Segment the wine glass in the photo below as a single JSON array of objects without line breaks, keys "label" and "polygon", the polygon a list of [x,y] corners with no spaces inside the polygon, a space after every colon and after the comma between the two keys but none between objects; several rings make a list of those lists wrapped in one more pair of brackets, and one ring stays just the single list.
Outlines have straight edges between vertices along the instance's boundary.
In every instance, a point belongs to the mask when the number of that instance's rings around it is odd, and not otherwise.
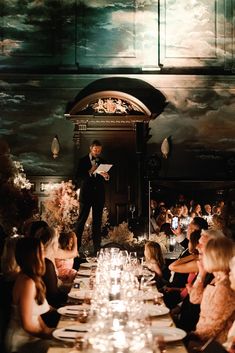
[{"label": "wine glass", "polygon": [[118,252],[118,256],[121,260],[122,258],[124,262],[127,262],[128,256],[129,258],[128,251],[126,250],[121,250]]},{"label": "wine glass", "polygon": [[136,209],[134,204],[130,204],[129,209],[131,213],[131,218],[133,219],[134,218],[134,214],[135,210]]},{"label": "wine glass", "polygon": [[135,251],[131,251],[129,254],[130,263],[135,264],[137,263],[137,252]]},{"label": "wine glass", "polygon": [[155,277],[155,273],[145,268],[146,269],[143,269],[142,273],[141,284],[141,288],[145,288],[153,283],[152,282],[152,281]]},{"label": "wine glass", "polygon": [[94,262],[95,260],[95,259],[91,251],[87,250],[86,251],[85,249],[84,254],[86,261],[90,263],[90,262]]},{"label": "wine glass", "polygon": [[137,262],[134,269],[134,273],[136,278],[137,278],[139,285],[139,291],[141,288],[141,282],[143,275],[143,268],[140,263]]}]

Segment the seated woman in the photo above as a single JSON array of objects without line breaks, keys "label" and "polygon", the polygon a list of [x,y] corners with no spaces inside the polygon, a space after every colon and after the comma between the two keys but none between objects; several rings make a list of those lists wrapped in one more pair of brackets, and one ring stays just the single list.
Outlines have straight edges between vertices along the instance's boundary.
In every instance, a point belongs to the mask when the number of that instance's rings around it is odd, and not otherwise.
[{"label": "seated woman", "polygon": [[[176,307],[182,300],[181,292],[186,286],[189,280],[192,281],[192,274],[188,279],[189,273],[194,273],[198,271],[197,262],[197,256],[195,253],[195,247],[199,240],[201,232],[200,223],[201,218],[197,217],[190,223],[187,232],[187,238],[186,238],[188,246],[187,251],[183,252],[181,256],[169,266],[169,270],[173,271],[173,279],[168,286],[164,288],[164,299],[166,306],[172,309]],[[190,240],[192,233],[192,243]],[[190,251],[193,252],[190,255]]]},{"label": "seated woman", "polygon": [[193,208],[191,213],[190,214],[190,215],[192,218],[197,217],[202,217],[202,213],[201,206],[199,203],[196,203]]},{"label": "seated woman", "polygon": [[166,284],[170,274],[168,269],[165,265],[161,249],[161,247],[158,243],[150,241],[149,241],[145,243],[144,254],[146,262],[146,265],[151,271],[155,273],[155,277],[157,288],[159,289],[163,287]]},{"label": "seated woman", "polygon": [[217,237],[209,240],[205,248],[202,259],[203,264],[206,271],[213,274],[214,278],[210,284],[206,286],[203,292],[200,308],[201,308],[199,320],[196,326],[196,330],[189,335],[189,347],[191,347],[205,343],[208,339],[214,339],[221,343],[225,343],[230,326],[235,318],[235,292],[230,288],[229,275],[229,264],[232,258],[235,254],[235,245],[233,241],[225,237]]},{"label": "seated woman", "polygon": [[6,238],[3,250],[3,252],[1,260],[1,269],[3,274],[6,281],[11,281],[9,282],[15,281],[16,277],[20,270],[20,268],[16,261],[15,256],[15,252],[16,244],[19,238],[17,237],[10,237]]},{"label": "seated woman", "polygon": [[201,231],[199,230],[195,230],[189,235],[189,239],[188,248],[190,254],[182,258],[180,258],[173,262],[169,265],[169,269],[172,271],[182,273],[188,273],[197,272],[198,270],[197,262],[198,260],[198,255],[197,246],[201,235]]},{"label": "seated woman", "polygon": [[37,353],[42,353],[47,352],[49,346],[53,345],[53,341],[51,339],[53,329],[46,326],[40,315],[46,312],[50,309],[45,297],[45,286],[42,280],[42,276],[45,270],[45,264],[43,254],[43,247],[39,239],[29,238],[21,238],[17,241],[16,248],[16,260],[21,270],[17,277],[15,284],[13,288],[12,311],[10,320],[6,334],[6,340],[5,338],[7,352],[14,352],[27,353],[32,352]]},{"label": "seated woman", "polygon": [[208,284],[210,284],[214,277],[212,273],[208,273],[205,269],[202,261],[206,246],[209,240],[213,238],[223,237],[225,236],[221,231],[210,229],[206,230],[203,230],[200,237],[198,246],[197,247],[199,254],[199,259],[197,263],[198,265],[198,274],[196,279],[193,284],[187,284],[187,287],[190,298],[190,302],[194,304],[199,304],[201,303],[204,290]]},{"label": "seated woman", "polygon": [[181,328],[188,332],[194,329],[198,321],[200,309],[200,305],[190,303],[189,298],[187,286],[193,283],[197,277],[198,269],[197,261],[198,259],[198,252],[197,248],[201,234],[200,230],[195,230],[190,234],[188,248],[190,253],[191,254],[183,258],[179,259],[172,263],[169,267],[173,271],[185,273],[189,273],[186,286],[183,288],[168,288],[169,291],[178,291],[178,295],[180,295],[180,304],[175,307],[172,311],[172,315],[174,315],[174,319],[176,326]]},{"label": "seated woman", "polygon": [[[235,353],[235,322],[234,320],[233,324],[228,333],[227,339],[224,345],[229,352],[230,353]],[[235,291],[235,255],[230,262],[230,271],[229,275],[230,285],[233,291]]]},{"label": "seated woman", "polygon": [[1,264],[2,274],[0,278],[0,313],[1,311],[0,320],[0,343],[1,341],[0,348],[5,344],[3,344],[7,326],[10,319],[11,308],[12,302],[12,292],[15,281],[20,270],[20,268],[17,263],[15,257],[15,250],[16,244],[18,240],[18,237],[8,237],[5,241],[3,252],[1,260]]},{"label": "seated woman", "polygon": [[67,300],[67,293],[70,288],[65,288],[61,286],[57,276],[57,272],[55,264],[55,254],[57,254],[58,248],[58,233],[56,229],[49,227],[40,229],[37,233],[37,236],[41,241],[44,246],[45,260],[45,267],[46,267],[44,275],[42,277],[46,287],[46,297],[49,304],[55,308],[59,307],[65,304]]},{"label": "seated woman", "polygon": [[[229,330],[226,342],[223,345],[214,340],[209,339],[207,343],[205,344],[205,348],[202,349],[199,347],[194,346],[190,348],[190,353],[196,353],[197,351],[204,352],[227,353],[235,353],[235,321],[234,321],[231,328]],[[230,283],[231,288],[235,291],[235,258],[234,256],[230,262],[230,271],[229,275]]]},{"label": "seated woman", "polygon": [[55,255],[55,262],[58,273],[58,278],[64,283],[72,283],[76,275],[77,271],[73,268],[74,258],[78,255],[77,244],[77,238],[75,233],[73,232],[61,232],[59,238],[59,247]]}]

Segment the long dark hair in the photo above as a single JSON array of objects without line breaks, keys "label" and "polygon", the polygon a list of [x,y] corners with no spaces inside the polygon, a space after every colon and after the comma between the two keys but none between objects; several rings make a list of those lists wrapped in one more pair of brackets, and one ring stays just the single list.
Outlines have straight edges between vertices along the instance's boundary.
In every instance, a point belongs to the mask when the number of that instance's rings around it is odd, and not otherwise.
[{"label": "long dark hair", "polygon": [[45,285],[42,280],[42,276],[45,272],[45,263],[42,251],[42,245],[40,239],[35,238],[25,237],[26,238],[21,238],[17,241],[15,257],[17,262],[20,267],[22,272],[29,277],[35,282],[36,290],[36,294],[35,299],[38,304],[42,304],[44,302],[46,289],[45,290]]},{"label": "long dark hair", "polygon": [[195,230],[192,232],[191,233],[189,237],[191,243],[192,249],[192,253],[196,255],[198,254],[197,246],[199,242],[199,240],[201,236],[201,230]]},{"label": "long dark hair", "polygon": [[61,249],[68,249],[68,247],[70,239],[73,239],[73,234],[75,233],[71,232],[61,232],[59,238],[59,244]]}]

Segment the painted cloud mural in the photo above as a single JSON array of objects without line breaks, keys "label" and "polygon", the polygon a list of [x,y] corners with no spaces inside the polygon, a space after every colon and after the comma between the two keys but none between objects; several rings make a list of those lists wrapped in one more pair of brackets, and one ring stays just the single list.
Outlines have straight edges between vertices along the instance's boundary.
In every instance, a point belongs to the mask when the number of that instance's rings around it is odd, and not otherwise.
[{"label": "painted cloud mural", "polygon": [[[175,177],[179,175],[216,178],[231,177],[234,170],[235,134],[235,83],[232,72],[234,66],[232,48],[232,37],[224,40],[223,33],[232,33],[231,26],[233,17],[227,2],[206,0],[169,0],[165,1],[151,0],[121,0],[117,1],[105,0],[55,0],[51,1],[41,0],[30,1],[4,0],[4,6],[1,14],[0,29],[3,34],[0,40],[0,82],[0,137],[8,141],[14,158],[22,162],[27,173],[34,175],[52,175],[71,174],[73,169],[73,125],[64,119],[65,107],[86,85],[102,76],[99,70],[106,69],[115,74],[117,69],[125,69],[125,75],[145,80],[149,82],[164,94],[169,102],[164,112],[150,124],[152,136],[148,143],[149,153],[158,153],[163,139],[170,136],[172,141],[172,147],[167,169],[167,176]],[[61,153],[56,162],[51,158],[50,145],[55,133],[60,137]],[[192,68],[221,70],[206,76],[192,74]],[[190,75],[174,74],[168,75],[171,68],[191,69]],[[200,176],[198,170],[204,170]],[[145,74],[149,69],[151,74]]]}]

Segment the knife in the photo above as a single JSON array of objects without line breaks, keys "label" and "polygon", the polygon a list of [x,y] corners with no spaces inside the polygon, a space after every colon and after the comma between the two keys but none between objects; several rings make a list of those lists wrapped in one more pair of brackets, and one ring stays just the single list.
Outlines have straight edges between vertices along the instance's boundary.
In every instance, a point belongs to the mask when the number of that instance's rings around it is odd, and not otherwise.
[{"label": "knife", "polygon": [[78,332],[83,333],[88,332],[88,330],[84,330],[74,329],[68,329],[70,328],[62,330],[65,332],[77,332],[80,333]]}]

